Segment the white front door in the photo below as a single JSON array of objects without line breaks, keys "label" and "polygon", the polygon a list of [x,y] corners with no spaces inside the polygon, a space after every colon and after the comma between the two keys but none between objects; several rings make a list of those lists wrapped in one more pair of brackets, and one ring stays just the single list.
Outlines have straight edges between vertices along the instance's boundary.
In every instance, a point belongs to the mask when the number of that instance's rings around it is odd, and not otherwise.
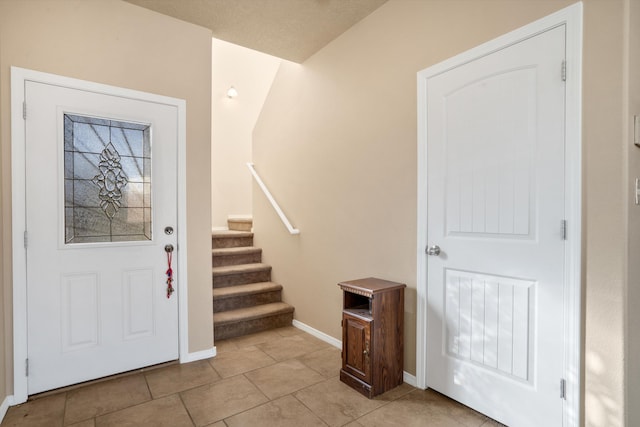
[{"label": "white front door", "polygon": [[[35,393],[178,358],[178,294],[167,295],[167,255],[165,245],[177,246],[177,229],[172,233],[164,227],[177,227],[177,155],[178,117],[176,106],[26,80],[26,174],[28,394]],[[172,265],[177,265],[177,251],[173,251]]]},{"label": "white front door", "polygon": [[427,233],[430,252],[427,262],[428,311],[427,320],[427,385],[507,425],[520,427],[560,426],[563,419],[563,401],[560,395],[564,358],[565,241],[563,237],[565,190],[565,84],[561,75],[565,54],[565,26],[559,26],[428,78],[426,83],[427,139]]}]

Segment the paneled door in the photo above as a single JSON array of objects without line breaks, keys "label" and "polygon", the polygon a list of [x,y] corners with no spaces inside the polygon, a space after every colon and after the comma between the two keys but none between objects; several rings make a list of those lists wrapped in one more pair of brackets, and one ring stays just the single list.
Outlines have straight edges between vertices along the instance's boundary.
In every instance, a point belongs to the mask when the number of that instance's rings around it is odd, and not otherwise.
[{"label": "paneled door", "polygon": [[[177,246],[177,186],[177,150],[178,118],[176,106],[26,80],[25,85],[26,113],[26,200],[28,393],[32,394],[178,358],[178,295],[167,293],[168,258],[165,245]],[[175,267],[178,254],[174,250],[172,263]]]},{"label": "paneled door", "polygon": [[565,55],[565,27],[560,26],[428,78],[426,89],[427,132],[428,250],[427,385],[505,424],[519,427],[560,426],[563,419],[562,387],[564,346],[564,221],[565,85],[562,72]]}]

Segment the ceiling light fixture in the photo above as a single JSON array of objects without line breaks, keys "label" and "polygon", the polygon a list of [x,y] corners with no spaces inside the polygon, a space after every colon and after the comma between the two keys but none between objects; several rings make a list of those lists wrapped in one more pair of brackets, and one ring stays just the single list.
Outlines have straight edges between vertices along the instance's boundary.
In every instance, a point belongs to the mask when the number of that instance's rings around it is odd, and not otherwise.
[{"label": "ceiling light fixture", "polygon": [[233,85],[228,89],[227,93],[227,97],[231,99],[235,98],[238,96],[238,92]]}]

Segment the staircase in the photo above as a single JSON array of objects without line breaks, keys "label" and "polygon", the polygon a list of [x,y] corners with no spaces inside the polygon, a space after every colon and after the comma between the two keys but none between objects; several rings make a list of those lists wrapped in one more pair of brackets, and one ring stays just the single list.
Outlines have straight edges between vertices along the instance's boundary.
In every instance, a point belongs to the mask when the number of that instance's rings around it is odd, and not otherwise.
[{"label": "staircase", "polygon": [[281,301],[282,286],[271,281],[271,266],[262,263],[262,250],[253,246],[253,233],[249,231],[237,231],[232,228],[251,229],[244,219],[239,226],[230,220],[229,225],[230,230],[212,233],[213,313],[214,333],[215,340],[230,338],[275,328],[291,325],[295,308]]}]

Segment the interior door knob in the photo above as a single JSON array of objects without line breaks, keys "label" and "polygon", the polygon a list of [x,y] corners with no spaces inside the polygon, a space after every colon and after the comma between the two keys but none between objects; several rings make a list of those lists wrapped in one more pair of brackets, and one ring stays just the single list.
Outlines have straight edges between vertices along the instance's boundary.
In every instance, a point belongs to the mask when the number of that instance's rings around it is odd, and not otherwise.
[{"label": "interior door knob", "polygon": [[434,256],[438,256],[440,253],[440,247],[436,245],[432,245],[434,246],[429,246],[426,251],[427,255]]}]

